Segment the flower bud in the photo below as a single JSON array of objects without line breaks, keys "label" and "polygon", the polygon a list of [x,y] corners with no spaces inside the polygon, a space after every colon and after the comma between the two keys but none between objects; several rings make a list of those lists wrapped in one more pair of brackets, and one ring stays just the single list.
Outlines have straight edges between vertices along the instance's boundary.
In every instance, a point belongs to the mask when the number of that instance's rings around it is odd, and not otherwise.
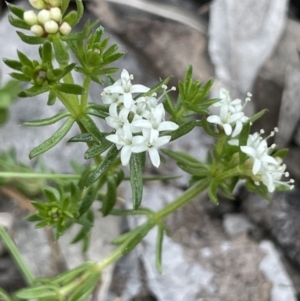
[{"label": "flower bud", "polygon": [[33,25],[30,30],[31,30],[32,33],[37,36],[42,36],[44,34],[44,30],[42,26],[38,25]]},{"label": "flower bud", "polygon": [[52,20],[48,21],[44,24],[45,31],[48,33],[57,33],[59,28],[57,22],[56,22]]},{"label": "flower bud", "polygon": [[24,21],[29,25],[34,25],[38,23],[38,21],[36,13],[32,10],[28,11],[25,11],[23,17]]},{"label": "flower bud", "polygon": [[72,28],[67,22],[63,22],[60,27],[59,30],[62,35],[67,35],[71,32]]},{"label": "flower bud", "polygon": [[44,24],[49,21],[51,20],[50,12],[51,11],[47,10],[44,9],[40,11],[37,16],[39,23]]},{"label": "flower bud", "polygon": [[32,6],[37,9],[42,9],[46,7],[46,6],[43,0],[29,0],[29,1],[31,5]]},{"label": "flower bud", "polygon": [[50,9],[50,13],[51,19],[55,21],[60,23],[62,19],[62,16],[60,8],[56,7],[54,7]]}]

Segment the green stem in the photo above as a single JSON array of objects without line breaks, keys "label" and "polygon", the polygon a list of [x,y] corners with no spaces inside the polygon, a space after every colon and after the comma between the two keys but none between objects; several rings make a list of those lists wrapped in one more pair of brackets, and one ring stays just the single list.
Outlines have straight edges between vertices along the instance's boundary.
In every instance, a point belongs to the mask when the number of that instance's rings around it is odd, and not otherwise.
[{"label": "green stem", "polygon": [[243,174],[243,172],[240,167],[239,165],[231,169],[227,170],[224,172],[223,172],[216,176],[216,181],[220,182],[221,181],[227,178],[229,178],[237,176],[241,174]]},{"label": "green stem", "polygon": [[18,172],[0,172],[0,178],[25,178],[36,179],[34,178],[43,179],[58,179],[56,178],[63,179],[76,180],[80,179],[80,175],[72,174],[50,174],[38,173]]},{"label": "green stem", "polygon": [[83,88],[85,89],[85,93],[83,94],[82,94],[80,103],[81,109],[84,111],[82,112],[86,112],[88,98],[88,94],[90,87],[91,81],[90,77],[86,76],[83,83]]},{"label": "green stem", "polygon": [[24,276],[28,284],[28,285],[32,286],[34,282],[35,278],[23,260],[23,259],[16,246],[6,231],[3,226],[0,225],[0,236],[4,242],[7,248],[11,254],[18,265]]},{"label": "green stem", "polygon": [[66,94],[62,92],[56,91],[56,94],[57,96],[63,104],[69,111],[75,119],[81,114],[80,107],[79,107],[77,98],[75,99],[70,95]]},{"label": "green stem", "polygon": [[209,185],[210,179],[205,179],[203,180],[198,182],[193,185],[174,201],[152,216],[153,219],[156,220],[160,221],[170,214],[174,212],[189,202],[195,197],[206,189],[207,189]]}]

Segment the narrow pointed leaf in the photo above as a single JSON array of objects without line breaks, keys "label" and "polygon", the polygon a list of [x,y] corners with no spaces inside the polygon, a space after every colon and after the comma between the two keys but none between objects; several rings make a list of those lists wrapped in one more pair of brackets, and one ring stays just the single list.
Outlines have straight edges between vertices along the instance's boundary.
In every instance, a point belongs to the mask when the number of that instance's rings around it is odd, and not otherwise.
[{"label": "narrow pointed leaf", "polygon": [[143,173],[145,165],[145,152],[141,153],[134,153],[131,155],[130,162],[130,178],[132,194],[133,206],[134,210],[138,209],[142,201],[143,191]]},{"label": "narrow pointed leaf", "polygon": [[89,159],[101,154],[109,148],[112,144],[111,142],[105,139],[99,146],[99,144],[95,144],[92,146],[85,152],[84,157],[85,159]]},{"label": "narrow pointed leaf", "polygon": [[23,65],[30,67],[28,68],[33,68],[33,64],[31,60],[24,54],[20,51],[17,51],[18,57],[20,61]]},{"label": "narrow pointed leaf", "polygon": [[28,82],[32,79],[24,74],[13,72],[9,74],[11,77],[17,80],[22,81]]},{"label": "narrow pointed leaf", "polygon": [[64,14],[68,8],[70,3],[70,0],[64,0],[63,2],[62,0],[61,9],[62,14]]},{"label": "narrow pointed leaf", "polygon": [[82,124],[88,133],[90,133],[94,138],[97,141],[101,144],[101,141],[103,137],[102,133],[99,130],[97,126],[93,120],[92,119],[92,118],[87,115],[82,115],[79,119],[79,120]]},{"label": "narrow pointed leaf", "polygon": [[61,141],[71,128],[74,123],[74,119],[72,118],[68,118],[64,123],[51,137],[41,144],[35,148],[30,152],[29,157],[31,159],[47,151],[53,147],[59,142]]},{"label": "narrow pointed leaf", "polygon": [[30,30],[31,26],[29,25],[23,20],[15,18],[11,15],[9,15],[8,18],[11,25],[17,28],[23,29]]},{"label": "narrow pointed leaf", "polygon": [[13,69],[18,71],[22,71],[22,63],[18,61],[14,60],[10,60],[10,59],[3,58],[3,62],[9,67]]},{"label": "narrow pointed leaf", "polygon": [[55,56],[58,62],[59,63],[63,65],[64,65],[68,64],[69,60],[69,56],[68,51],[63,41],[59,39],[55,39],[53,42],[54,49],[55,53]]},{"label": "narrow pointed leaf", "polygon": [[48,105],[50,106],[55,104],[56,100],[56,93],[53,91],[49,91],[48,99],[47,104]]},{"label": "narrow pointed leaf", "polygon": [[71,26],[73,26],[77,24],[81,19],[83,15],[84,10],[84,6],[83,5],[82,0],[74,0],[76,1],[77,9],[77,14],[76,18],[74,22]]},{"label": "narrow pointed leaf", "polygon": [[107,154],[105,158],[99,165],[91,174],[89,177],[87,184],[87,186],[89,186],[93,184],[99,177],[105,173],[117,156],[119,152],[119,151],[114,144]]},{"label": "narrow pointed leaf", "polygon": [[290,149],[285,148],[277,151],[273,154],[271,155],[275,158],[277,157],[284,158],[286,156],[289,150]]},{"label": "narrow pointed leaf", "polygon": [[15,293],[16,297],[23,299],[28,299],[47,298],[56,298],[57,296],[57,294],[55,290],[47,288],[46,286],[42,286],[40,287],[32,288],[28,288],[22,289],[18,291]]},{"label": "narrow pointed leaf", "polygon": [[91,134],[87,133],[84,133],[80,134],[70,139],[68,142],[94,142],[95,140]]},{"label": "narrow pointed leaf", "polygon": [[102,202],[102,206],[101,211],[103,214],[103,216],[105,216],[109,214],[109,213],[114,207],[116,203],[117,199],[117,186],[115,180],[116,179],[112,176],[108,176],[107,179],[107,191],[105,196]]},{"label": "narrow pointed leaf", "polygon": [[23,19],[24,11],[21,7],[11,4],[7,2],[6,3],[6,4],[8,7],[10,11],[11,12],[15,15],[21,19]]},{"label": "narrow pointed leaf", "polygon": [[93,203],[96,197],[97,191],[96,187],[89,187],[87,192],[85,196],[82,201],[81,205],[78,211],[79,213],[79,217],[83,215],[83,214],[87,212]]},{"label": "narrow pointed leaf", "polygon": [[32,87],[26,90],[22,91],[18,94],[18,96],[24,98],[28,97],[32,97],[46,92],[49,90],[48,87],[42,86],[32,86]]},{"label": "narrow pointed leaf", "polygon": [[223,135],[221,135],[213,131],[210,126],[206,118],[202,118],[201,123],[202,121],[202,125],[206,133],[213,137],[219,138]]},{"label": "narrow pointed leaf", "polygon": [[74,84],[64,83],[60,83],[56,85],[55,84],[55,89],[61,92],[63,92],[69,94],[80,95],[84,93],[85,91],[85,89],[81,86]]},{"label": "narrow pointed leaf", "polygon": [[28,44],[33,45],[43,44],[45,40],[45,39],[40,37],[34,36],[28,36],[21,32],[17,31],[18,36],[20,37],[22,41]]},{"label": "narrow pointed leaf", "polygon": [[262,110],[249,118],[249,121],[254,122],[260,118],[269,110],[266,109],[264,109]]},{"label": "narrow pointed leaf", "polygon": [[67,111],[63,111],[49,118],[48,118],[37,120],[28,121],[23,123],[26,126],[34,126],[36,127],[41,126],[45,126],[53,124],[62,119],[68,117],[72,115]]},{"label": "narrow pointed leaf", "polygon": [[179,128],[171,133],[171,141],[175,140],[188,133],[193,130],[195,126],[200,126],[201,124],[201,122],[197,120],[193,120],[185,123],[179,126]]},{"label": "narrow pointed leaf", "polygon": [[52,62],[52,46],[50,42],[48,41],[46,41],[43,46],[42,49],[42,57],[43,63],[47,63],[51,64]]},{"label": "narrow pointed leaf", "polygon": [[216,205],[220,204],[219,203],[217,196],[218,184],[218,182],[214,180],[213,179],[210,183],[208,190],[208,194],[211,201]]}]

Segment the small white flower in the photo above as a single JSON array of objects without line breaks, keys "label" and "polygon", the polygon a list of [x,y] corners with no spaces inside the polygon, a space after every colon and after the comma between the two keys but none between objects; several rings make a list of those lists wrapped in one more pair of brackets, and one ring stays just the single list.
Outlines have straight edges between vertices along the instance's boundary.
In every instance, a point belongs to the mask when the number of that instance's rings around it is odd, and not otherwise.
[{"label": "small white flower", "polygon": [[123,69],[122,73],[121,74],[121,79],[117,81],[112,85],[104,89],[105,92],[111,94],[111,93],[115,93],[123,95],[124,99],[123,100],[124,105],[126,108],[130,108],[133,102],[133,98],[132,94],[135,93],[145,93],[151,90],[147,87],[143,85],[132,85],[131,83],[131,79],[133,79],[133,76],[130,76],[127,70]]},{"label": "small white flower", "polygon": [[[229,92],[223,88],[221,88],[219,94],[220,100],[212,105],[215,107],[220,107],[220,111],[219,115],[212,115],[207,118],[208,122],[216,124],[222,126],[226,135],[228,136],[235,137],[241,133],[242,129],[244,123],[248,121],[249,118],[245,116],[242,111],[244,107],[241,104],[241,100],[239,99],[231,100],[230,97]],[[237,143],[237,139],[232,139],[229,144],[236,145]]]},{"label": "small white flower", "polygon": [[126,108],[121,109],[119,113],[118,110],[118,105],[115,103],[114,103],[110,105],[109,110],[109,114],[111,114],[107,117],[105,119],[108,125],[113,128],[118,129],[123,127],[124,123],[128,121],[128,118],[129,110]]},{"label": "small white flower", "polygon": [[36,13],[34,11],[30,10],[31,11],[25,11],[23,15],[23,18],[25,22],[29,25],[34,25],[38,23],[38,21]]},{"label": "small white flower", "polygon": [[160,147],[166,144],[170,141],[171,137],[172,136],[164,136],[160,137],[158,136],[158,132],[153,133],[152,134],[150,130],[143,130],[143,136],[145,140],[144,143],[138,144],[140,145],[136,145],[132,148],[132,152],[138,153],[146,151],[150,152],[149,153],[150,158],[153,165],[158,168],[160,164],[160,158],[158,150]]},{"label": "small white flower", "polygon": [[115,143],[117,148],[120,149],[122,148],[120,156],[121,158],[122,165],[125,166],[129,163],[132,152],[136,152],[137,151],[133,151],[134,147],[135,147],[143,143],[144,143],[145,139],[142,135],[136,136],[132,136],[132,132],[131,131],[129,121],[125,122],[123,128],[118,129],[115,134],[110,135],[106,137],[106,139],[114,143]]}]

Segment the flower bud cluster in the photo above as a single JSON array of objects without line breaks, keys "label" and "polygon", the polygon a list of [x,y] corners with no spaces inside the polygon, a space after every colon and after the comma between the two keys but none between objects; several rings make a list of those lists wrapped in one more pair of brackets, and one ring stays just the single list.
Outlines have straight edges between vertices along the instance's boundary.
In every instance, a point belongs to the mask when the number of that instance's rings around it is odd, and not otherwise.
[{"label": "flower bud cluster", "polygon": [[43,36],[45,35],[59,33],[63,35],[66,35],[70,33],[72,28],[67,22],[62,22],[62,14],[61,10],[59,6],[61,5],[61,0],[30,0],[31,4],[34,8],[41,9],[37,14],[32,10],[24,12],[23,18],[26,23],[31,26],[31,31],[34,35],[39,36]]},{"label": "flower bud cluster", "polygon": [[240,146],[241,151],[248,155],[252,163],[252,177],[256,185],[259,185],[261,181],[267,187],[269,192],[273,192],[277,186],[281,185],[285,186],[289,186],[290,189],[293,189],[294,185],[293,186],[294,180],[292,179],[286,182],[280,180],[282,176],[288,177],[289,173],[285,171],[286,165],[282,163],[282,159],[278,157],[273,158],[270,154],[273,152],[276,145],[274,144],[268,147],[267,140],[269,137],[273,137],[278,130],[276,127],[267,138],[263,139],[260,135],[264,133],[264,130],[261,130],[260,133],[256,133],[249,135],[246,146]]},{"label": "flower bud cluster", "polygon": [[165,121],[165,110],[162,103],[159,102],[166,92],[167,87],[163,85],[164,92],[158,99],[155,92],[150,96],[141,96],[133,97],[133,94],[140,94],[148,92],[151,89],[142,85],[132,85],[130,81],[134,78],[124,69],[121,74],[121,78],[112,85],[105,88],[101,95],[104,104],[109,104],[109,115],[106,119],[107,124],[111,127],[115,129],[115,133],[106,137],[106,139],[116,144],[116,148],[121,149],[121,160],[123,167],[128,164],[132,153],[140,153],[148,150],[152,164],[158,168],[160,164],[160,158],[158,148],[172,140],[170,135],[165,135],[165,131],[174,131],[179,127],[176,123],[169,121]]},{"label": "flower bud cluster", "polygon": [[[220,111],[219,115],[212,115],[207,118],[207,121],[215,124],[222,127],[224,131],[227,136],[231,136],[231,138],[237,137],[241,133],[244,123],[248,121],[249,118],[244,114],[243,110],[247,102],[251,100],[251,95],[249,92],[245,100],[245,104],[243,106],[240,99],[231,100],[230,96],[228,91],[221,87],[219,94],[220,101],[213,104],[214,107],[220,107]],[[239,144],[237,139],[231,139],[229,143],[233,145]]]}]

